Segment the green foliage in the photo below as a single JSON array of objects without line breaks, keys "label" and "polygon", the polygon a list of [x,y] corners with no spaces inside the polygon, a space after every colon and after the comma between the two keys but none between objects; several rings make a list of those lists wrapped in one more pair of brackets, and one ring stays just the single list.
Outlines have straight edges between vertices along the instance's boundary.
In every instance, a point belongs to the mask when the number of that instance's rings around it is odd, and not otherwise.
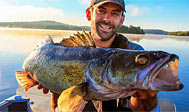
[{"label": "green foliage", "polygon": [[168,35],[172,35],[181,36],[189,36],[189,31],[181,32],[183,31],[179,31],[177,32],[169,32]]},{"label": "green foliage", "polygon": [[86,26],[79,26],[69,25],[62,23],[54,21],[38,21],[34,22],[2,22],[1,21],[0,26],[5,27],[11,27],[26,28],[41,29],[46,29],[61,30],[82,30],[82,29],[86,30],[90,30],[90,27]]},{"label": "green foliage", "polygon": [[122,25],[118,30],[118,32],[122,33],[126,33],[139,34],[145,34],[144,30],[139,27],[137,27],[130,25],[129,27]]},{"label": "green foliage", "polygon": [[[41,29],[45,29],[62,30],[73,30],[82,31],[80,30],[90,31],[90,27],[88,26],[78,26],[70,25],[54,21],[38,21],[34,22],[0,22],[0,26],[5,27],[11,27],[26,28]],[[118,30],[119,33],[129,33],[140,34],[144,34],[144,30],[139,27],[135,27],[131,25],[129,27],[122,25]]]}]

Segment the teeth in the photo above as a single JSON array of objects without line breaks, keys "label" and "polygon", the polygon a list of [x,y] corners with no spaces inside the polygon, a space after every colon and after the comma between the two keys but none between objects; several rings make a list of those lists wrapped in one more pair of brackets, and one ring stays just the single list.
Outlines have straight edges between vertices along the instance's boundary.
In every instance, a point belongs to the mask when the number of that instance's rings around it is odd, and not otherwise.
[{"label": "teeth", "polygon": [[177,63],[176,63],[173,61],[172,61],[167,64],[163,66],[165,67],[163,67],[166,71],[171,73],[174,77],[178,77],[179,72],[178,69]]},{"label": "teeth", "polygon": [[170,66],[167,64],[163,67],[168,68]]},{"label": "teeth", "polygon": [[177,69],[176,71],[172,71],[172,73],[174,77],[178,77],[179,71]]},{"label": "teeth", "polygon": [[111,29],[111,27],[107,25],[101,24],[101,27],[105,29]]},{"label": "teeth", "polygon": [[177,84],[181,84],[181,81],[180,80],[175,83]]},{"label": "teeth", "polygon": [[175,59],[175,64],[178,69],[178,59]]}]

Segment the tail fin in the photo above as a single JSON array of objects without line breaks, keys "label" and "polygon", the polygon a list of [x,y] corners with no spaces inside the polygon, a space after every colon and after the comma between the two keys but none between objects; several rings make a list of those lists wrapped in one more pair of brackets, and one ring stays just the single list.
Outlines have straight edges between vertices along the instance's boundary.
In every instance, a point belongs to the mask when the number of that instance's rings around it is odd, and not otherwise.
[{"label": "tail fin", "polygon": [[36,82],[30,72],[20,71],[16,71],[16,78],[21,87],[25,88],[26,91],[28,91],[28,89],[38,84],[37,81]]}]

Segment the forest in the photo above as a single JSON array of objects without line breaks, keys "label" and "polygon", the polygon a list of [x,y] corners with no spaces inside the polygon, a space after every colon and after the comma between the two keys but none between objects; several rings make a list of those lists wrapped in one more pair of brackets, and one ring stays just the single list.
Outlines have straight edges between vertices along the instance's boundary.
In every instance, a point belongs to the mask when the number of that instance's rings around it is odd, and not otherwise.
[{"label": "forest", "polygon": [[[80,26],[70,25],[54,21],[35,21],[33,22],[0,22],[0,27],[17,28],[25,28],[40,29],[44,29],[61,30],[73,30],[82,31],[80,30],[90,31],[90,27],[88,26]],[[118,30],[119,33],[125,33],[140,34],[144,34],[144,30],[140,27],[136,27],[131,25],[129,27],[122,25]]]},{"label": "forest", "polygon": [[168,35],[172,35],[181,36],[189,36],[189,31],[179,31],[177,32],[169,32]]},{"label": "forest", "polygon": [[145,34],[144,30],[140,27],[139,26],[137,27],[130,25],[129,27],[127,26],[122,25],[118,30],[118,32],[122,33],[126,33],[137,34]]}]

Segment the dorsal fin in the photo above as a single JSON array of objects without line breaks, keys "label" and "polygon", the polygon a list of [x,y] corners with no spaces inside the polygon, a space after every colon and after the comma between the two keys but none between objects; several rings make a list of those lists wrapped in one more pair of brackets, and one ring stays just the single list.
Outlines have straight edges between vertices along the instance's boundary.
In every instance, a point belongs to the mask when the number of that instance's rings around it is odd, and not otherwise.
[{"label": "dorsal fin", "polygon": [[95,48],[95,45],[93,40],[89,34],[87,34],[83,29],[82,34],[78,32],[77,34],[74,34],[74,36],[70,36],[69,38],[65,38],[61,41],[59,45],[61,45],[67,47],[78,48],[76,47],[89,48]]},{"label": "dorsal fin", "polygon": [[95,46],[95,44],[91,36],[88,34],[83,30],[82,31],[83,36],[87,39],[85,40],[89,40],[87,41],[89,46]]},{"label": "dorsal fin", "polygon": [[54,43],[53,40],[50,35],[47,35],[43,41],[42,40],[42,44]]}]

